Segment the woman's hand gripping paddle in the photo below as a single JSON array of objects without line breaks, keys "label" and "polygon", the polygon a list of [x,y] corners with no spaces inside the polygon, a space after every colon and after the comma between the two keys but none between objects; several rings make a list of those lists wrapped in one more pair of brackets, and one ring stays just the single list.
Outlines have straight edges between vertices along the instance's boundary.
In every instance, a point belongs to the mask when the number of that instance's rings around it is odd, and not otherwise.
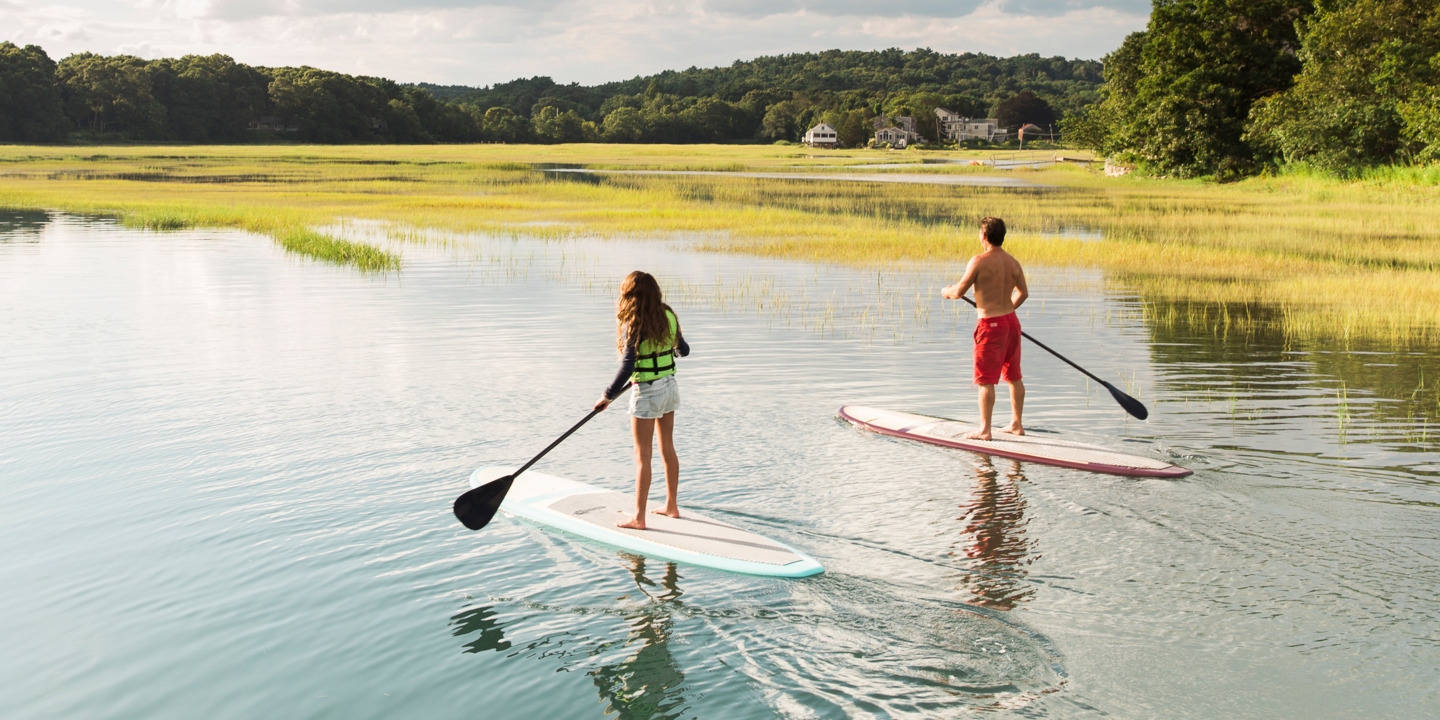
[{"label": "woman's hand gripping paddle", "polygon": [[[1049,352],[1105,387],[1111,393],[1113,398],[1131,415],[1142,420],[1148,418],[1148,409],[1136,399],[1121,391],[1110,383],[1103,380],[1081,367],[1023,331],[1022,336]],[[970,298],[964,296],[960,298],[973,306],[977,305]]]},{"label": "woman's hand gripping paddle", "polygon": [[583,419],[567,431],[513,474],[507,475],[470,490],[458,497],[454,502],[453,509],[455,515],[469,530],[478,530],[489,523],[497,511],[516,478],[597,414],[605,408],[601,406],[595,408]]}]

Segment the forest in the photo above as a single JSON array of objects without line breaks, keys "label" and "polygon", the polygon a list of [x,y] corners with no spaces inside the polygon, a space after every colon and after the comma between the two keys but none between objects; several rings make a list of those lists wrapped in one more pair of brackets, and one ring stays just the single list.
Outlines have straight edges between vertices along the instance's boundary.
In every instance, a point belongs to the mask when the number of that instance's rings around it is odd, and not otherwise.
[{"label": "forest", "polygon": [[877,115],[913,115],[922,136],[937,140],[936,106],[972,117],[995,117],[1012,130],[1025,122],[1057,128],[1064,140],[1156,176],[1234,179],[1285,167],[1345,175],[1376,167],[1425,164],[1440,160],[1440,4],[1432,0],[1154,0],[1147,27],[1131,35],[1101,62],[1029,55],[1002,58],[981,54],[943,54],[931,50],[831,51],[770,56],[716,68],[676,70],[592,86],[556,83],[551,77],[524,78],[485,87],[414,85],[305,67],[254,68],[222,55],[156,59],[79,53],[55,62],[40,47],[0,43],[0,142],[334,143],[740,143],[796,141],[818,121],[834,125],[844,145],[864,145]]},{"label": "forest", "polygon": [[1152,175],[1234,179],[1283,166],[1346,175],[1381,166],[1424,164],[1440,160],[1440,3],[1428,0],[1155,0],[1147,29],[1133,34],[1105,60],[1104,100],[1063,120],[1068,139],[1138,166]]},{"label": "forest", "polygon": [[1052,124],[1100,99],[1101,63],[1031,55],[1002,58],[979,54],[942,54],[930,50],[832,51],[765,57],[717,68],[669,71],[596,86],[559,84],[549,77],[534,77],[483,87],[404,85],[382,78],[349,75],[308,67],[269,68],[244,65],[220,54],[151,60],[125,55],[76,54],[55,62],[39,47],[0,43],[0,142],[44,143],[165,141],[195,143],[293,142],[322,143],[539,142],[699,143],[797,141],[810,126],[823,121],[836,126],[845,145],[864,145],[872,131],[869,120],[879,114],[916,116],[921,136],[938,139],[933,108],[944,107],[967,116],[999,116],[1004,124]]}]

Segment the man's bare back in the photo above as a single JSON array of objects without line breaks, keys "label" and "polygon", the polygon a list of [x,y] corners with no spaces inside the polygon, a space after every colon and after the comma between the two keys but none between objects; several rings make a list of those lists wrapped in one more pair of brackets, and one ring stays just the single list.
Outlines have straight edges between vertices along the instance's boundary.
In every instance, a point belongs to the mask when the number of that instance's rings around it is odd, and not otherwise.
[{"label": "man's bare back", "polygon": [[[949,299],[959,299],[973,287],[979,320],[1009,316],[1028,298],[1028,289],[1021,264],[1001,247],[1005,233],[1003,221],[988,217],[982,223],[981,239],[983,251],[971,258],[960,281],[942,290],[942,296]],[[982,367],[982,355],[987,355],[981,345],[981,330],[977,328],[976,373],[982,422],[981,429],[967,434],[968,438],[991,440],[991,420],[995,397],[994,384],[997,378],[988,374],[997,370]],[[1018,346],[1014,346],[1014,364],[1013,373],[1008,361],[998,369],[1011,389],[1012,421],[1002,432],[1024,435],[1021,419],[1025,391],[1018,368]],[[1019,324],[1015,318],[1006,318],[1017,336],[1011,342],[1018,343]],[[988,233],[994,234],[994,243]]]},{"label": "man's bare back", "polygon": [[959,282],[944,289],[942,296],[957,300],[973,287],[978,318],[999,317],[1015,311],[1028,298],[1028,289],[1022,267],[1014,257],[1001,248],[986,244],[986,250],[970,259],[965,274]]}]

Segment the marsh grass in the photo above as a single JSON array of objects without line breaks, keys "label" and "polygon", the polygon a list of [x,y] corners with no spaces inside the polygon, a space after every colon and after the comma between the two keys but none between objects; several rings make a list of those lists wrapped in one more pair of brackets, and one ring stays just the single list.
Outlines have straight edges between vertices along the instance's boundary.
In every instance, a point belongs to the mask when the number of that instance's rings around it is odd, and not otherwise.
[{"label": "marsh grass", "polygon": [[[295,228],[322,228],[353,218],[453,233],[513,234],[557,240],[581,236],[694,238],[699,249],[868,267],[918,263],[957,269],[976,248],[974,224],[986,214],[1005,217],[1012,230],[1006,247],[1030,266],[1101,269],[1115,288],[1155,301],[1193,304],[1189,320],[1168,314],[1155,321],[1206,323],[1226,334],[1274,327],[1295,338],[1425,345],[1434,341],[1440,313],[1440,171],[1421,169],[1380,170],[1346,181],[1300,172],[1225,185],[1188,181],[1103,177],[1096,171],[1070,165],[1000,172],[1037,184],[1023,189],[707,176],[606,175],[579,179],[537,169],[560,165],[623,169],[786,170],[859,172],[865,164],[904,162],[908,167],[868,172],[995,173],[991,169],[952,164],[925,164],[925,159],[969,157],[958,153],[831,151],[769,146],[483,146],[234,147],[0,148],[0,204],[12,207],[110,213],[143,228],[236,227],[280,237]],[[355,264],[363,254],[344,250],[334,256]]]},{"label": "marsh grass", "polygon": [[400,256],[371,245],[344,240],[303,227],[293,227],[278,231],[276,239],[286,250],[339,265],[352,265],[365,272],[399,271],[401,265]]},{"label": "marsh grass", "polygon": [[179,230],[194,227],[195,223],[192,218],[184,214],[161,211],[157,212],[134,212],[125,214],[120,220],[124,226],[164,231],[169,230]]}]

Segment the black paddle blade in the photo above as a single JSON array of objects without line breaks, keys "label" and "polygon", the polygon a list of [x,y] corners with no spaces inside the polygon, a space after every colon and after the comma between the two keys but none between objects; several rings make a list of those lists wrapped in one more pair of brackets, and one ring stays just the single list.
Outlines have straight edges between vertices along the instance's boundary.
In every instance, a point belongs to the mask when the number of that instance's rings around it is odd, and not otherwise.
[{"label": "black paddle blade", "polygon": [[470,530],[479,530],[492,520],[514,481],[514,475],[507,475],[465,492],[454,501],[453,510],[456,517]]},{"label": "black paddle blade", "polygon": [[1148,418],[1148,410],[1144,405],[1134,398],[1124,393],[1109,383],[1104,383],[1105,387],[1109,390],[1115,400],[1130,414],[1138,419],[1144,420]]}]

